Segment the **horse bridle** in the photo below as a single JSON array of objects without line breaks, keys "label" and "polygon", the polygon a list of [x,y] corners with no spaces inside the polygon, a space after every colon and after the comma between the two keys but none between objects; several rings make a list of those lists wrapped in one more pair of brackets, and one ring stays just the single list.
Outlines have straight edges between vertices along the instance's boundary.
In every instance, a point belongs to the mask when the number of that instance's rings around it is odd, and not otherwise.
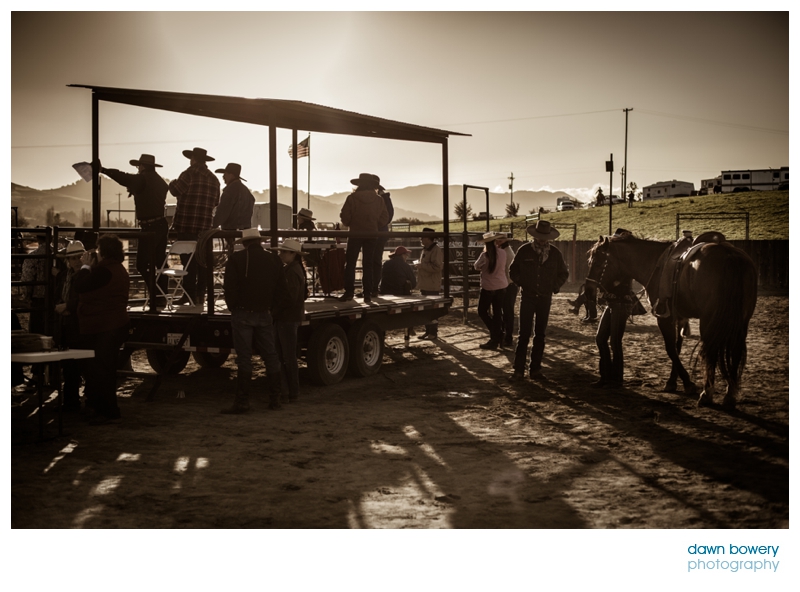
[{"label": "horse bridle", "polygon": [[586,278],[585,282],[592,284],[606,292],[609,290],[602,284],[605,273],[608,266],[609,261],[609,257],[607,253],[602,253],[604,259],[600,273],[599,278],[595,279],[591,277]]}]

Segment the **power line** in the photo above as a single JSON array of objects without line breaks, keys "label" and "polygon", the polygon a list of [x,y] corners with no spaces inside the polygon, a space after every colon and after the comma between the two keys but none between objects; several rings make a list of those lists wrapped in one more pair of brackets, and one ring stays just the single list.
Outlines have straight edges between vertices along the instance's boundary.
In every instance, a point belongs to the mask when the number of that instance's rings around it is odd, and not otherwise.
[{"label": "power line", "polygon": [[704,118],[680,115],[642,109],[638,109],[639,112],[651,115],[681,120],[720,126],[772,133],[781,134],[789,134],[788,130],[781,130],[756,126],[717,121]]},{"label": "power line", "polygon": [[508,119],[479,121],[460,123],[437,124],[438,127],[453,127],[465,125],[472,125],[521,121],[551,118],[566,117],[601,113],[614,112],[618,111],[618,109],[608,109],[606,110],[593,111],[570,113],[528,117]]}]

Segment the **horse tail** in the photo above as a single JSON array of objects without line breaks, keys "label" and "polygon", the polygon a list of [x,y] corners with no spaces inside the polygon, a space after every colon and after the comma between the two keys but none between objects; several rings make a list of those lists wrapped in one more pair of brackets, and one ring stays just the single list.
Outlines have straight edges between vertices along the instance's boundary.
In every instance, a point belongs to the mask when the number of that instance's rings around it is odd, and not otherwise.
[{"label": "horse tail", "polygon": [[745,253],[731,250],[726,256],[722,270],[722,279],[716,294],[714,312],[702,335],[701,354],[711,368],[718,368],[722,377],[727,381],[730,386],[737,387],[746,363],[747,352],[746,339],[749,323],[755,307],[757,284],[755,267],[752,261]]}]

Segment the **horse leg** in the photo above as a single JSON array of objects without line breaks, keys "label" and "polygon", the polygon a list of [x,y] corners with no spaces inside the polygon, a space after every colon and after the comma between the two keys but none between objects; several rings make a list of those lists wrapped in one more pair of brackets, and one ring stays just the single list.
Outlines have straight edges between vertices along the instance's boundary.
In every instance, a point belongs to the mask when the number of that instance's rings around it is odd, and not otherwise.
[{"label": "horse leg", "polygon": [[683,366],[680,360],[678,340],[676,323],[671,318],[658,318],[658,325],[661,331],[664,341],[667,353],[672,363],[671,373],[664,390],[666,392],[677,392],[677,378],[680,377],[684,386],[684,392],[687,394],[696,394],[696,387],[690,378],[688,373]]},{"label": "horse leg", "polygon": [[697,406],[708,406],[712,404],[715,393],[715,377],[716,369],[715,365],[705,361],[705,369],[704,388],[697,402]]}]

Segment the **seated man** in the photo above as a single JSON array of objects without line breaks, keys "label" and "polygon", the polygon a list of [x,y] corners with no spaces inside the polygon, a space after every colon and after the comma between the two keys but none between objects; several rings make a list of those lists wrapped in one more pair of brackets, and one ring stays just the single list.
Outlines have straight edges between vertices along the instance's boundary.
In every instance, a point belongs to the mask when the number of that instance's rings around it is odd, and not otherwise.
[{"label": "seated man", "polygon": [[383,264],[381,276],[380,291],[381,294],[399,295],[409,295],[412,289],[416,287],[416,279],[412,268],[408,265],[407,260],[411,251],[402,246],[398,246],[393,253],[389,256],[389,260]]}]

